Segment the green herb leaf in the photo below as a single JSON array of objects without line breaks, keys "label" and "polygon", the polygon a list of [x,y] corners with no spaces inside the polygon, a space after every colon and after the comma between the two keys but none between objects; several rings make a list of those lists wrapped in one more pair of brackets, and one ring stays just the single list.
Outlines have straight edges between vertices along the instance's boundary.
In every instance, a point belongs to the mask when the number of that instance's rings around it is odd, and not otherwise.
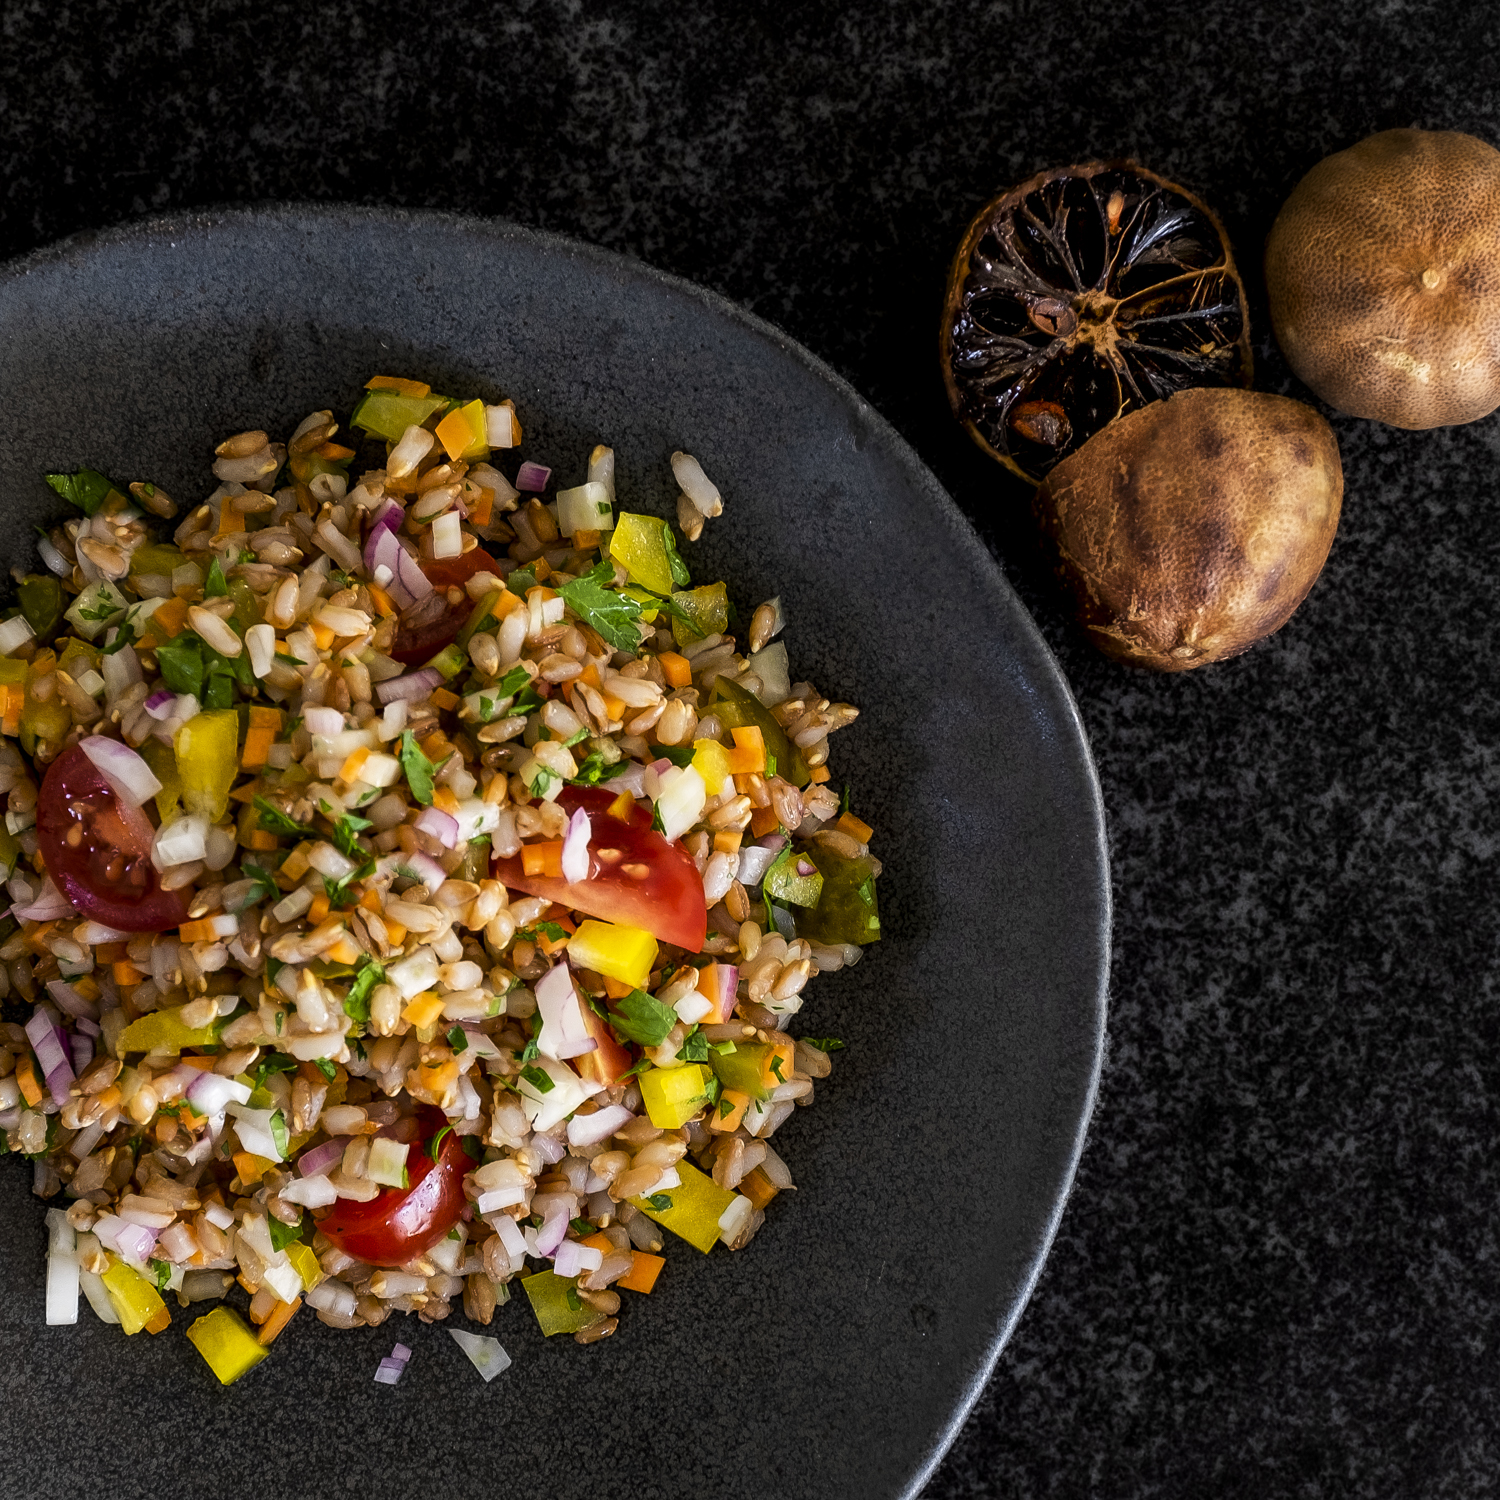
[{"label": "green herb leaf", "polygon": [[113,631],[113,640],[99,649],[102,656],[113,655],[137,639],[137,633],[134,622],[139,605],[128,611],[124,619]]},{"label": "green herb leaf", "polygon": [[441,1128],[432,1138],[425,1149],[428,1156],[435,1163],[438,1159],[444,1138],[453,1132],[453,1127],[449,1125]]},{"label": "green herb leaf", "polygon": [[447,1040],[454,1053],[462,1053],[469,1047],[468,1035],[462,1026],[456,1025],[447,1032]]},{"label": "green herb leaf", "polygon": [[270,1239],[274,1249],[279,1252],[300,1237],[303,1226],[303,1220],[300,1214],[296,1225],[288,1225],[283,1223],[273,1215],[268,1215],[267,1219]]},{"label": "green herb leaf", "polygon": [[846,782],[844,786],[839,806],[840,815],[846,814],[850,811],[851,789],[850,784]]},{"label": "green herb leaf", "polygon": [[376,960],[367,956],[343,1002],[345,1013],[357,1023],[368,1023],[370,1016],[370,995],[376,984],[384,981],[385,973],[383,966]]},{"label": "green herb leaf", "polygon": [[314,1064],[327,1080],[331,1082],[336,1078],[337,1071],[336,1066],[329,1058],[313,1059]]},{"label": "green herb leaf", "polygon": [[317,836],[313,828],[299,823],[277,808],[264,797],[258,795],[253,798],[253,804],[259,815],[259,828],[280,837],[300,838]]},{"label": "green herb leaf", "polygon": [[189,631],[184,631],[175,637],[161,643],[156,649],[158,665],[165,686],[175,693],[199,695],[202,691],[204,678],[204,665],[201,640]]},{"label": "green herb leaf", "polygon": [[365,858],[365,852],[358,843],[358,834],[373,826],[370,820],[362,818],[352,813],[346,812],[335,821],[333,836],[333,840],[336,847],[349,858],[359,860]]},{"label": "green herb leaf", "polygon": [[662,531],[670,569],[674,585],[681,590],[691,587],[691,578],[687,567],[679,552],[675,535],[670,524],[663,523]]},{"label": "green herb leaf", "polygon": [[227,596],[229,591],[227,582],[224,576],[219,558],[215,556],[211,564],[204,586],[204,598],[222,597]]},{"label": "green herb leaf", "polygon": [[783,1073],[784,1061],[781,1054],[777,1053],[772,1055],[771,1064],[771,1069],[780,1084],[787,1081]]},{"label": "green herb leaf", "polygon": [[679,1055],[690,1062],[704,1063],[708,1061],[709,1053],[709,1042],[700,1030],[695,1029],[685,1039]]},{"label": "green herb leaf", "polygon": [[172,1265],[165,1260],[153,1258],[147,1262],[156,1286],[159,1291],[166,1289],[170,1280],[172,1272]]},{"label": "green herb leaf", "polygon": [[518,931],[517,935],[535,943],[543,936],[554,942],[563,941],[568,935],[567,931],[559,924],[549,921],[543,921]]},{"label": "green herb leaf", "polygon": [[586,1237],[596,1232],[596,1227],[592,1222],[579,1218],[573,1218],[570,1222],[570,1228],[580,1236]]},{"label": "green herb leaf", "polygon": [[618,1078],[616,1082],[623,1082],[628,1079],[643,1073],[653,1067],[649,1058],[642,1057],[628,1070]]},{"label": "green herb leaf", "polygon": [[576,1312],[581,1310],[583,1304],[574,1285],[570,1285],[566,1289],[565,1296],[569,1309]]},{"label": "green herb leaf", "polygon": [[602,754],[596,752],[590,754],[579,767],[577,775],[569,780],[572,785],[595,785],[623,773],[629,769],[632,763],[626,756],[612,763],[606,763]]},{"label": "green herb leaf", "polygon": [[301,666],[306,664],[303,660],[286,653],[279,653],[274,653],[274,661],[287,665],[294,666]]},{"label": "green herb leaf", "polygon": [[656,1212],[663,1212],[670,1209],[673,1205],[673,1201],[668,1193],[655,1193],[641,1200]]},{"label": "green herb leaf", "polygon": [[638,1045],[650,1047],[660,1046],[679,1019],[674,1010],[642,990],[636,989],[615,1004],[615,1008],[609,1019],[617,1033]]},{"label": "green herb leaf", "polygon": [[589,737],[589,731],[585,728],[581,728],[562,742],[563,748],[569,748]]},{"label": "green herb leaf", "polygon": [[719,1042],[709,1043],[709,1050],[721,1056],[734,1054],[737,1050],[737,1044],[732,1040],[726,1039]]},{"label": "green herb leaf", "polygon": [[[280,890],[273,875],[256,861],[247,858],[241,860],[241,872],[243,877],[249,879],[253,882],[251,890],[241,905],[242,910],[266,900],[280,899]],[[267,962],[269,974],[269,964],[273,961],[268,958]]]},{"label": "green herb leaf", "polygon": [[513,697],[532,682],[532,676],[524,666],[517,665],[505,673],[495,686],[495,692],[500,697]]},{"label": "green herb leaf", "polygon": [[533,797],[544,801],[554,795],[563,784],[563,778],[549,767],[539,763],[526,783]]},{"label": "green herb leaf", "polygon": [[271,1074],[295,1071],[298,1066],[297,1060],[285,1054],[274,1053],[261,1061],[252,1077],[253,1089],[257,1090],[263,1087],[266,1077]]},{"label": "green herb leaf", "polygon": [[60,473],[44,475],[46,483],[64,499],[77,506],[90,518],[98,512],[108,494],[117,488],[105,475],[86,467],[72,474]]},{"label": "green herb leaf", "polygon": [[659,746],[653,747],[658,755],[671,761],[674,766],[679,768],[687,766],[693,761],[696,751],[692,745],[680,746]]},{"label": "green herb leaf", "polygon": [[601,586],[606,579],[614,579],[613,562],[602,562],[588,573],[563,585],[560,592],[569,609],[616,649],[635,653],[640,647],[640,634],[635,624],[643,611],[640,602]]},{"label": "green herb leaf", "polygon": [[539,1053],[538,1039],[542,1025],[542,1019],[539,1013],[532,1017],[530,1038],[518,1059],[519,1063],[523,1065],[533,1062]]},{"label": "green herb leaf", "polygon": [[554,1081],[543,1069],[533,1066],[522,1067],[520,1076],[541,1094],[551,1093],[555,1086]]},{"label": "green herb leaf", "polygon": [[484,1153],[484,1148],[478,1135],[467,1135],[462,1138],[462,1146],[467,1155],[476,1162],[482,1161]]},{"label": "green herb leaf", "polygon": [[526,592],[530,589],[538,586],[538,581],[533,567],[528,567],[512,572],[507,579],[507,588],[514,594],[524,599]]},{"label": "green herb leaf", "polygon": [[720,1120],[724,1119],[734,1112],[735,1106],[733,1102],[726,1098],[721,1098],[718,1102],[717,1108]]},{"label": "green herb leaf", "polygon": [[846,1045],[842,1040],[835,1037],[818,1038],[804,1037],[799,1039],[809,1046],[827,1053],[843,1049]]},{"label": "green herb leaf", "polygon": [[283,1111],[278,1110],[272,1114],[268,1123],[271,1135],[279,1153],[284,1159],[288,1150],[289,1134]]},{"label": "green herb leaf", "polygon": [[660,808],[660,804],[658,800],[652,804],[652,815],[651,826],[654,831],[665,834],[665,827]]},{"label": "green herb leaf", "polygon": [[766,758],[766,770],[765,775],[768,779],[777,775],[777,761],[775,755],[767,751]]},{"label": "green herb leaf", "polygon": [[423,752],[411,731],[403,732],[400,751],[400,758],[410,790],[418,802],[425,806],[431,806],[433,801],[434,775],[439,768]]}]

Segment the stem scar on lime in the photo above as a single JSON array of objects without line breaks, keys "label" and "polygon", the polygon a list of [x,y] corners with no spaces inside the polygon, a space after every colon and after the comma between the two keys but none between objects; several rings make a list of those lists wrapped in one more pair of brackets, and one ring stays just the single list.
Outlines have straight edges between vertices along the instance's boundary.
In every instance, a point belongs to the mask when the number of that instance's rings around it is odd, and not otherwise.
[{"label": "stem scar on lime", "polygon": [[952,408],[979,445],[1015,473],[1034,482],[1111,420],[1190,387],[1248,387],[1251,377],[1248,308],[1229,244],[1218,218],[1198,198],[1132,162],[1095,162],[1043,172],[990,202],[973,221],[951,266],[941,330],[942,369]]}]

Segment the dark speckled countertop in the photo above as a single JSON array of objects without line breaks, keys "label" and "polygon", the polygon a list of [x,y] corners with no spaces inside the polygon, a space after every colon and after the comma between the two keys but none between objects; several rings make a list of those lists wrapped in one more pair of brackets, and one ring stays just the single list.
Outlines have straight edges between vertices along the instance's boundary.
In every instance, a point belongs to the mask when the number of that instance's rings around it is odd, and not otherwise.
[{"label": "dark speckled countertop", "polygon": [[1271,343],[1254,267],[1276,206],[1314,160],[1379,128],[1417,124],[1500,138],[1500,84],[1489,8],[1389,1],[1366,7],[1252,6],[1213,0],[1098,6],[910,2],[785,7],[527,3],[505,5],[0,4],[0,256],[146,211],[269,198],[347,199],[497,215],[579,236],[707,284],[778,324],[849,378],[907,437],[986,536],[1064,665],[1093,744],[1109,816],[1115,909],[1109,1049],[1090,1137],[1050,1261],[986,1392],[927,1491],[928,1497],[1477,1496],[1500,1489],[1497,1425],[1496,919],[1500,697],[1495,681],[1498,417],[1454,430],[1410,434],[1334,417],[1348,480],[1343,522],[1324,576],[1288,627],[1245,658],[1204,672],[1160,679],[1106,664],[1073,632],[1037,563],[1023,490],[977,454],[949,418],[935,367],[936,314],[946,263],[971,214],[995,190],[1054,162],[1130,153],[1217,205],[1251,275],[1259,385],[1301,395]]}]

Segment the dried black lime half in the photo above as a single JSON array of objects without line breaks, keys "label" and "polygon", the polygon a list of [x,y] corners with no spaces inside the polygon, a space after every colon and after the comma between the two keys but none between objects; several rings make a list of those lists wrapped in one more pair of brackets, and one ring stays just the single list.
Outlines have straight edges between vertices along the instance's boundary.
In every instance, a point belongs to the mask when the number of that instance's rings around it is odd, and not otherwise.
[{"label": "dried black lime half", "polygon": [[941,334],[942,370],[954,412],[984,449],[1019,475],[1034,482],[1114,418],[1186,388],[1248,386],[1252,377],[1248,309],[1227,238],[1215,214],[1196,197],[1132,162],[1094,163],[1044,172],[990,202],[972,222],[950,270]]}]

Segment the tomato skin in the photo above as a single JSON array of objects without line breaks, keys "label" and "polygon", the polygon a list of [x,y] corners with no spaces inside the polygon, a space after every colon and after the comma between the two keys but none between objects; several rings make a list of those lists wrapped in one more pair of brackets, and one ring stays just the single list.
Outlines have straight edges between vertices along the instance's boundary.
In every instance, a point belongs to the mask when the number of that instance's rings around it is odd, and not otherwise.
[{"label": "tomato skin", "polygon": [[428,1142],[449,1123],[440,1111],[429,1107],[422,1110],[420,1143],[414,1142],[407,1159],[409,1188],[385,1188],[368,1203],[340,1200],[316,1226],[328,1239],[345,1252],[370,1265],[392,1268],[411,1262],[442,1239],[459,1219],[466,1203],[461,1179],[472,1165],[460,1137],[452,1133],[444,1136],[436,1162],[428,1154]]},{"label": "tomato skin", "polygon": [[613,1086],[634,1064],[635,1060],[630,1053],[616,1038],[608,1023],[598,1016],[589,1004],[582,1002],[579,1006],[587,1032],[597,1043],[596,1050],[570,1059],[571,1064],[580,1077],[597,1082],[606,1087]]},{"label": "tomato skin", "polygon": [[[462,604],[450,607],[446,613],[414,629],[401,628],[390,651],[392,658],[408,666],[423,664],[454,641],[472,611],[473,601],[466,599]],[[437,590],[463,586],[469,578],[480,572],[489,572],[503,580],[507,569],[482,548],[477,547],[457,558],[425,561],[422,570]]]},{"label": "tomato skin", "polygon": [[[81,748],[75,745],[58,756],[48,768],[37,800],[38,843],[46,870],[58,889],[85,917],[124,932],[158,932],[174,928],[187,919],[187,902],[183,893],[162,891],[158,874],[149,859],[155,831],[143,809],[127,807]],[[68,835],[82,829],[81,843],[69,844]]]},{"label": "tomato skin", "polygon": [[[507,886],[598,918],[643,928],[661,940],[695,953],[700,951],[706,935],[706,913],[702,882],[693,860],[677,842],[670,842],[650,827],[650,815],[633,803],[621,819],[608,811],[619,795],[601,787],[567,787],[560,793],[556,801],[568,814],[581,806],[591,818],[590,879],[574,884],[557,877],[526,875],[520,855],[493,861],[495,876]],[[636,880],[622,873],[627,866],[645,864],[650,873]],[[621,850],[622,859],[602,863],[599,850]]]}]

